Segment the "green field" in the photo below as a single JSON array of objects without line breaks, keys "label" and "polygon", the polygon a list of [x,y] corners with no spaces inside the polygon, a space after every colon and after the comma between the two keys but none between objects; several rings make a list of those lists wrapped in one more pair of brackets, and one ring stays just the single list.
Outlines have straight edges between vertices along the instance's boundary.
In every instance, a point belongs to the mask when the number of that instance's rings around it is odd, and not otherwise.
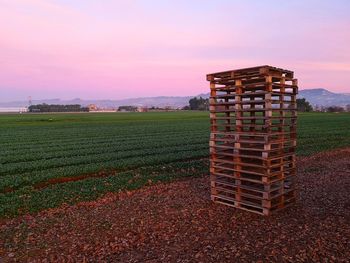
[{"label": "green field", "polygon": [[[72,203],[83,200],[92,200],[107,192],[138,188],[146,184],[191,176],[197,176],[208,173],[208,161],[204,158],[208,157],[209,121],[208,112],[164,112],[160,113],[120,113],[72,114],[18,114],[0,115],[0,217],[14,216],[28,212],[35,212],[46,208],[55,207],[63,203]],[[350,114],[306,113],[298,115],[298,155],[308,155],[318,152],[350,145]]]}]

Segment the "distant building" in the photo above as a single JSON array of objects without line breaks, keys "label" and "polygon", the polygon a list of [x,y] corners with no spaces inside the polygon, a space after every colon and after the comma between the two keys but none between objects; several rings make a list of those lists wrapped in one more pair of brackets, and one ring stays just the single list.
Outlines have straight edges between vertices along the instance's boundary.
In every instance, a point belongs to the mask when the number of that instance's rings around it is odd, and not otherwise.
[{"label": "distant building", "polygon": [[19,113],[28,112],[28,108],[24,107],[0,107],[0,112],[3,113]]},{"label": "distant building", "polygon": [[89,104],[88,107],[89,111],[97,111],[98,109],[98,107],[94,104]]},{"label": "distant building", "polygon": [[137,112],[148,112],[148,108],[146,107],[138,107],[137,110]]}]

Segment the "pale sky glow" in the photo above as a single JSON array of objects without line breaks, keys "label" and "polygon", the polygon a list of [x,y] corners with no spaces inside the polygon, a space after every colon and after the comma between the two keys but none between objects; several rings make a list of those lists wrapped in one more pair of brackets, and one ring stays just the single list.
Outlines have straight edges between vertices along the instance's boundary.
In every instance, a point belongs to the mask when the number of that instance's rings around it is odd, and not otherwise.
[{"label": "pale sky glow", "polygon": [[118,99],[133,97],[168,95],[180,96],[206,93],[209,89],[205,79],[207,73],[237,68],[267,64],[294,70],[301,89],[316,88],[326,88],[335,92],[350,92],[350,1],[344,0],[293,1],[261,0],[238,1],[234,0],[179,0],[175,1],[147,0],[140,1],[98,0],[0,0],[0,101],[25,100],[30,95],[35,99],[51,98]]}]

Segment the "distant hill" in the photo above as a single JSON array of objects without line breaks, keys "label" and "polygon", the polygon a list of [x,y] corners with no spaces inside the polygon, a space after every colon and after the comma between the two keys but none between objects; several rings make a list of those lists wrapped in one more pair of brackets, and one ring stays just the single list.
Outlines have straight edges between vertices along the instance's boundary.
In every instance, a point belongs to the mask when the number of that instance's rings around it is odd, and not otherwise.
[{"label": "distant hill", "polygon": [[[308,101],[314,106],[316,105],[321,106],[341,106],[343,107],[349,104],[350,104],[350,93],[334,93],[329,91],[325,89],[319,88],[320,89],[315,89],[299,90],[298,98],[304,98]],[[209,93],[205,94],[200,94],[201,97],[207,98],[209,97]]]},{"label": "distant hill", "polygon": [[[134,98],[119,100],[83,100],[78,98],[70,100],[53,99],[33,100],[31,104],[40,104],[44,103],[51,104],[79,104],[83,106],[86,106],[90,104],[95,104],[99,107],[108,108],[116,108],[120,106],[128,105],[132,106],[161,107],[169,106],[173,108],[179,108],[188,105],[188,101],[195,96],[159,96],[157,97],[148,97]],[[312,105],[327,106],[344,106],[350,103],[350,94],[334,93],[324,89],[310,89],[306,90],[300,90],[298,97],[301,98],[306,98]],[[0,107],[24,107],[28,106],[28,101],[16,101],[14,102],[0,102]],[[209,93],[196,95],[205,98],[209,98]]]},{"label": "distant hill", "polygon": [[346,106],[344,105],[350,104],[350,94],[342,93],[334,93],[329,91],[325,89],[320,88],[318,89],[317,89],[300,90],[299,93],[298,97],[300,98],[304,98],[308,101],[313,105],[326,106]]},{"label": "distant hill", "polygon": [[[83,100],[78,98],[70,100],[52,99],[33,100],[32,105],[45,103],[48,104],[60,104],[58,105],[67,104],[79,104],[83,106],[86,106],[90,104],[94,104],[99,107],[106,108],[116,108],[120,106],[130,105],[131,106],[140,106],[153,107],[151,106],[160,107],[167,107],[178,108],[183,106],[188,105],[188,101],[195,96],[184,96],[186,97],[178,96],[160,96],[156,97],[152,97],[134,98],[119,100]],[[13,102],[0,102],[0,107],[6,108],[11,107],[28,107],[28,101],[15,101]]]}]

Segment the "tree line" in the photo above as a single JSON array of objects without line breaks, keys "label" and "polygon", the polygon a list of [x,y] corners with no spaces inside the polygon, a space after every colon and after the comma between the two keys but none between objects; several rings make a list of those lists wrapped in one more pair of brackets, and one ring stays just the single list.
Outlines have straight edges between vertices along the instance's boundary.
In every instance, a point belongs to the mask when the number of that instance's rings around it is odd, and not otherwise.
[{"label": "tree line", "polygon": [[[89,112],[89,107],[83,107],[79,104],[65,105],[47,104],[43,104],[31,105],[28,109],[29,112]],[[310,112],[314,111],[323,112],[350,112],[350,104],[344,107],[336,106],[322,107],[324,106],[317,106],[313,107],[305,98],[301,98],[296,100],[297,106],[297,111],[302,112]],[[209,111],[209,98],[195,97],[190,99],[188,105],[182,108],[184,110],[190,110]],[[138,108],[134,106],[121,106],[117,109],[120,111],[137,111]],[[162,108],[155,108],[153,107],[148,110],[159,110]]]},{"label": "tree line", "polygon": [[[316,105],[315,109],[305,98],[300,98],[296,100],[297,106],[297,111],[302,112],[322,111],[323,112],[350,112],[350,104],[345,106],[345,107],[336,106],[324,107],[317,107]],[[198,98],[196,97],[193,98],[189,100],[189,105],[185,106],[182,110],[198,110],[205,111],[209,110],[209,100],[201,97]]]},{"label": "tree line", "polygon": [[82,107],[82,106],[78,104],[66,105],[46,104],[45,103],[43,104],[32,105],[28,107],[28,111],[31,112],[87,112],[90,110],[86,107]]},{"label": "tree line", "polygon": [[209,109],[209,99],[207,99],[200,97],[199,98],[195,97],[189,100],[189,105],[188,105],[184,107],[183,106],[183,110],[193,110],[208,111]]},{"label": "tree line", "polygon": [[301,98],[303,99],[297,99],[297,110],[301,112],[310,112],[314,111],[319,112],[350,112],[350,104],[346,105],[345,107],[337,106],[329,106],[327,107],[323,106],[319,106],[317,105],[313,107],[305,98]]}]

